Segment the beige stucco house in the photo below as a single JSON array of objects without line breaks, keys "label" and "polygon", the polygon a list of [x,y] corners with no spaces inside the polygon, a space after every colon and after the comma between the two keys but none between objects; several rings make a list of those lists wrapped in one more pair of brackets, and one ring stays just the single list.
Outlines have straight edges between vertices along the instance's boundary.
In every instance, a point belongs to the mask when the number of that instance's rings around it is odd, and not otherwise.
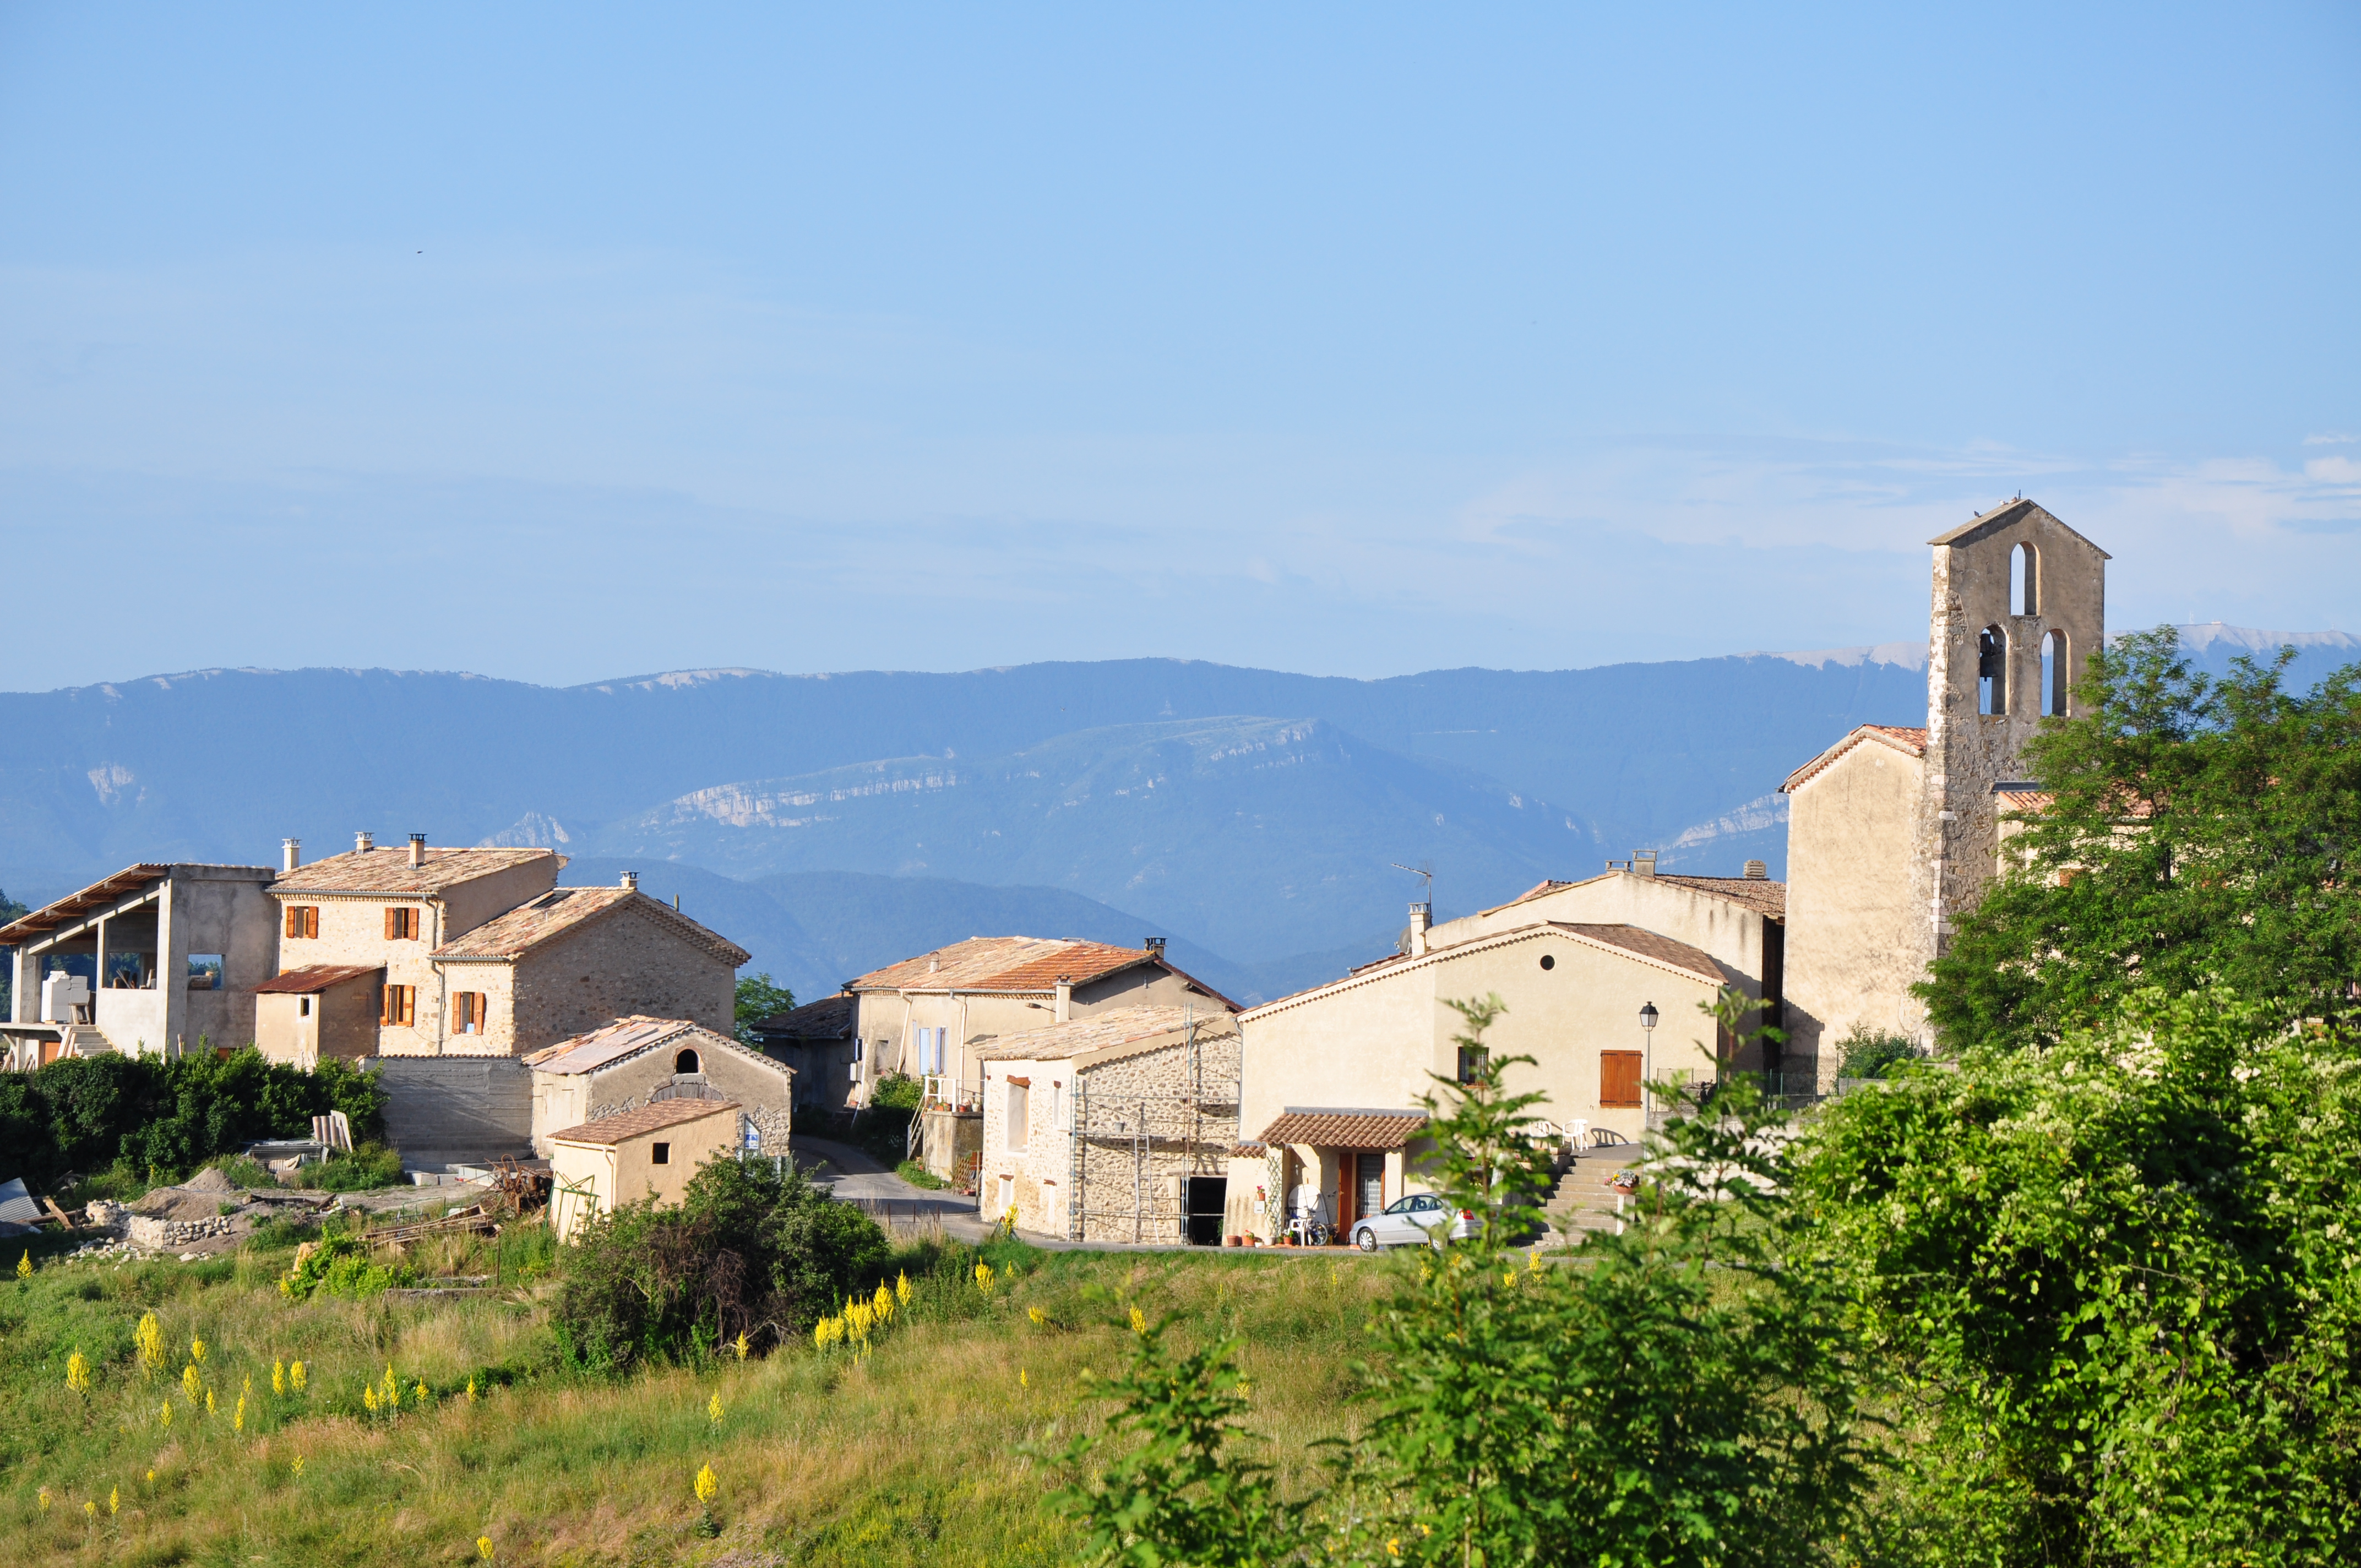
[{"label": "beige stucco house", "polygon": [[1823,1090],[1834,1083],[1842,1039],[1857,1028],[1899,1033],[1929,1045],[1923,1007],[1909,991],[1947,948],[1956,917],[1977,903],[2000,872],[2006,819],[2029,801],[2021,753],[2044,719],[2077,712],[2072,686],[2104,638],[2105,552],[2031,500],[2015,499],[1934,539],[1926,726],[1861,726],[1789,776],[1789,930],[1785,985],[1789,1058],[1810,1068]]},{"label": "beige stucco house", "polygon": [[[290,862],[267,890],[277,905],[280,975],[258,1010],[255,1039],[268,1056],[291,1061],[322,1057],[517,1057],[629,1014],[674,1016],[726,1031],[733,1020],[735,970],[749,958],[742,948],[638,890],[631,876],[616,887],[565,888],[555,884],[566,861],[545,849],[433,849],[415,834],[406,850],[377,849],[363,834],[353,851],[303,865]],[[376,987],[375,1010],[365,1014],[348,1000],[364,982]]]},{"label": "beige stucco house", "polygon": [[673,1101],[728,1102],[739,1105],[741,1122],[737,1146],[750,1153],[778,1157],[788,1152],[795,1076],[791,1069],[725,1035],[686,1020],[635,1016],[623,1018],[526,1056],[533,1079],[533,1126],[535,1152],[548,1157],[554,1132]]},{"label": "beige stucco house", "polygon": [[982,1211],[993,1218],[1014,1209],[1018,1228],[1073,1240],[1220,1244],[1227,1194],[1228,1152],[1236,1140],[1240,1036],[1235,1018],[1224,1009],[1194,1004],[1120,1007],[1002,1036],[975,1049],[982,1074]]},{"label": "beige stucco house", "polygon": [[675,1099],[552,1133],[549,1142],[553,1180],[552,1226],[561,1241],[569,1239],[588,1221],[621,1204],[653,1198],[661,1207],[678,1204],[697,1168],[711,1159],[733,1157],[740,1124],[739,1106],[730,1102]]},{"label": "beige stucco house", "polygon": [[892,1072],[928,1080],[930,1091],[946,1102],[973,1104],[982,1095],[980,1048],[998,1038],[1119,1008],[1165,1006],[1235,1013],[1236,1004],[1166,961],[1160,938],[1136,949],[1087,941],[1007,937],[970,938],[861,976],[844,987],[855,1003],[844,1102],[862,1103],[878,1078]]},{"label": "beige stucco house", "polygon": [[[1421,905],[1413,907],[1411,950],[1361,968],[1340,981],[1250,1009],[1239,1015],[1244,1042],[1241,1124],[1247,1134],[1229,1168],[1232,1194],[1265,1190],[1265,1212],[1234,1217],[1270,1238],[1277,1195],[1316,1185],[1341,1234],[1356,1216],[1421,1188],[1414,1150],[1421,1100],[1464,1071],[1455,1037],[1466,1025],[1447,1002],[1499,994],[1507,1008],[1484,1042],[1491,1056],[1532,1056],[1535,1064],[1510,1069],[1503,1080],[1511,1091],[1539,1090],[1546,1097],[1539,1114],[1562,1125],[1637,1140],[1643,1131],[1642,1079],[1705,1080],[1730,1070],[1732,1046],[1706,1010],[1727,986],[1747,991],[1753,976],[1697,946],[1631,924],[1527,921],[1440,944],[1428,941]],[[1649,896],[1611,883],[1590,897]],[[1642,1028],[1642,1008],[1653,1004],[1660,1020],[1652,1033]],[[1351,1143],[1319,1141],[1340,1127],[1354,1135]]]}]

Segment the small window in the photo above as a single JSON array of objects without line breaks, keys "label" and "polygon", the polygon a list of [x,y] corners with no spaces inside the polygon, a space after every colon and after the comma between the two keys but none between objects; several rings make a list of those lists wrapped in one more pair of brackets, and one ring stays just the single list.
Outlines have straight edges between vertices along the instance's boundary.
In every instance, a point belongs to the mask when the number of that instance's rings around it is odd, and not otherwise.
[{"label": "small window", "polygon": [[676,1054],[673,1070],[677,1074],[695,1074],[700,1071],[699,1058],[694,1049],[684,1049]]},{"label": "small window", "polygon": [[285,910],[284,935],[287,939],[305,939],[318,938],[318,906],[288,905]]},{"label": "small window", "polygon": [[2042,685],[2046,697],[2045,715],[2050,717],[2065,718],[2069,711],[2069,687],[2070,681],[2068,634],[2062,630],[2051,630],[2044,641]]},{"label": "small window", "polygon": [[382,989],[381,1024],[389,1025],[413,1025],[414,1020],[415,987],[405,985],[386,985]]},{"label": "small window", "polygon": [[312,1012],[312,998],[308,996],[299,998],[299,1016],[309,1017]]},{"label": "small window", "polygon": [[385,909],[385,938],[390,940],[412,940],[418,938],[420,927],[418,908],[410,906],[391,906]]},{"label": "small window", "polygon": [[486,994],[473,992],[454,992],[452,1003],[452,1027],[455,1034],[472,1035],[484,1033],[487,1014]]},{"label": "small window", "polygon": [[1010,1149],[1025,1148],[1029,1142],[1029,1083],[1010,1079],[1005,1091],[1006,1124],[1006,1143]]},{"label": "small window", "polygon": [[1602,1051],[1599,1056],[1600,1070],[1599,1105],[1603,1108],[1637,1108],[1642,1103],[1641,1087],[1642,1053],[1634,1051]]},{"label": "small window", "polygon": [[2011,603],[2015,615],[2031,616],[2038,613],[2039,596],[2037,554],[2031,543],[2021,543],[2011,551]]},{"label": "small window", "polygon": [[1543,953],[1539,959],[1539,967],[1545,971],[1554,969],[1554,959],[1553,955]]},{"label": "small window", "polygon": [[215,954],[205,955],[191,954],[187,961],[187,989],[193,991],[221,990],[225,987],[223,956]]},{"label": "small window", "polygon": [[667,1165],[669,1161],[670,1146],[668,1142],[654,1142],[652,1146],[652,1163],[655,1165]]},{"label": "small window", "polygon": [[1481,1047],[1461,1047],[1458,1051],[1457,1070],[1457,1081],[1462,1084],[1473,1084],[1482,1075],[1488,1062],[1488,1049]]}]

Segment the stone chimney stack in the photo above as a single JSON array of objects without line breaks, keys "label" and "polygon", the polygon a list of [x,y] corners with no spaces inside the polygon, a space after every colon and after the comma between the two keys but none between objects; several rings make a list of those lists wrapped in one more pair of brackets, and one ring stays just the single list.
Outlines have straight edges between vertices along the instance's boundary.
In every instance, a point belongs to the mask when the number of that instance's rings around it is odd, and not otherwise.
[{"label": "stone chimney stack", "polygon": [[423,866],[425,861],[426,835],[423,833],[412,833],[409,835],[408,864],[414,868]]},{"label": "stone chimney stack", "polygon": [[638,887],[638,872],[626,871],[621,874],[620,885],[625,890],[636,893]]},{"label": "stone chimney stack", "polygon": [[1055,983],[1054,1001],[1054,1021],[1060,1023],[1071,1021],[1072,983],[1070,979],[1060,977]]},{"label": "stone chimney stack", "polygon": [[1431,926],[1432,908],[1430,903],[1419,902],[1409,905],[1408,954],[1413,958],[1422,956],[1428,951],[1428,936]]},{"label": "stone chimney stack", "polygon": [[301,850],[300,839],[293,838],[282,839],[281,874],[291,873],[301,866]]},{"label": "stone chimney stack", "polygon": [[1631,870],[1637,875],[1653,878],[1656,873],[1656,852],[1653,850],[1634,850]]},{"label": "stone chimney stack", "polygon": [[364,830],[356,833],[355,853],[359,854],[366,854],[373,850],[373,836],[369,831]]},{"label": "stone chimney stack", "polygon": [[1159,936],[1151,936],[1144,938],[1144,948],[1151,958],[1161,960],[1165,956],[1167,938]]},{"label": "stone chimney stack", "polygon": [[1744,863],[1743,875],[1745,880],[1768,880],[1767,864],[1761,860],[1749,860]]}]

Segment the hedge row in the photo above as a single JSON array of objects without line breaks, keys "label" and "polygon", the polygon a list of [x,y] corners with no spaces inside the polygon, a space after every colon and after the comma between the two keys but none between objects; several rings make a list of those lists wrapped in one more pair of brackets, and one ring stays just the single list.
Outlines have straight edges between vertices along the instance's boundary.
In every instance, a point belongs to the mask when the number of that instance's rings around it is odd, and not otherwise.
[{"label": "hedge row", "polygon": [[357,1139],[381,1136],[385,1092],[373,1077],[333,1058],[311,1071],[269,1061],[251,1046],[223,1058],[209,1051],[175,1061],[115,1054],[59,1060],[30,1072],[0,1073],[0,1179],[21,1174],[35,1191],[49,1189],[66,1172],[94,1173],[120,1161],[181,1174],[263,1138],[309,1135],[313,1116],[343,1109]]}]

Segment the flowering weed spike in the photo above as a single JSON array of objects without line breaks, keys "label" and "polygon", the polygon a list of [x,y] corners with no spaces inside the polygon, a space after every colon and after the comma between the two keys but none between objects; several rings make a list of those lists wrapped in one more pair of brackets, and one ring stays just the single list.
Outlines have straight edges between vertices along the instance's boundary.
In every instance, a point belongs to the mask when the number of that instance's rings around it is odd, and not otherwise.
[{"label": "flowering weed spike", "polygon": [[206,1342],[200,1336],[192,1337],[191,1344],[191,1358],[193,1363],[202,1365],[205,1358],[207,1348]]},{"label": "flowering weed spike", "polygon": [[153,1311],[143,1314],[135,1332],[135,1343],[143,1377],[150,1376],[164,1365],[163,1341],[160,1326]]},{"label": "flowering weed spike", "polygon": [[899,1271],[895,1287],[895,1293],[897,1303],[906,1308],[910,1299],[912,1289],[906,1271]]},{"label": "flowering weed spike", "polygon": [[1129,1321],[1132,1331],[1137,1334],[1145,1334],[1148,1329],[1148,1322],[1142,1310],[1135,1305],[1129,1310]]},{"label": "flowering weed spike", "polygon": [[192,1406],[195,1405],[201,1387],[201,1377],[194,1365],[191,1364],[184,1367],[181,1380],[184,1391]]},{"label": "flowering weed spike", "polygon": [[206,1414],[210,1417],[216,1413],[216,1408],[214,1391],[210,1386],[205,1388],[205,1405]]},{"label": "flowering weed spike", "polygon": [[244,1425],[247,1401],[246,1397],[242,1394],[236,1408],[233,1423],[235,1431],[242,1435]]},{"label": "flowering weed spike", "polygon": [[695,1493],[700,1504],[709,1504],[718,1492],[718,1479],[708,1464],[701,1467],[695,1479]]},{"label": "flowering weed spike", "polygon": [[492,1561],[495,1553],[494,1544],[488,1535],[478,1537],[476,1542],[480,1560],[487,1562]]},{"label": "flowering weed spike", "polygon": [[16,1268],[16,1274],[20,1279],[27,1279],[31,1277],[35,1272],[35,1267],[31,1261],[28,1248],[20,1255],[20,1259]]},{"label": "flowering weed spike", "polygon": [[306,1366],[302,1361],[298,1360],[290,1365],[289,1375],[291,1386],[297,1393],[305,1390],[307,1378]]},{"label": "flowering weed spike", "polygon": [[86,1394],[91,1387],[91,1377],[88,1360],[77,1347],[70,1355],[67,1369],[67,1381],[70,1390]]},{"label": "flowering weed spike", "polygon": [[412,1401],[414,1407],[423,1408],[429,1402],[429,1392],[422,1378],[416,1381],[413,1390]]},{"label": "flowering weed spike", "polygon": [[40,1508],[46,1512],[50,1507],[53,1501],[50,1492],[45,1485],[39,1489],[38,1497]]},{"label": "flowering weed spike", "polygon": [[477,1403],[478,1397],[477,1377],[471,1374],[466,1391],[466,1398],[470,1404]]},{"label": "flowering weed spike", "polygon": [[120,1506],[119,1486],[111,1487],[108,1498],[108,1509],[110,1516],[118,1514]]},{"label": "flowering weed spike", "polygon": [[741,1364],[747,1359],[750,1352],[750,1342],[747,1333],[742,1330],[734,1341],[733,1347]]},{"label": "flowering weed spike", "polygon": [[171,1407],[169,1398],[161,1405],[159,1412],[159,1421],[161,1426],[169,1431],[171,1422]]},{"label": "flowering weed spike", "polygon": [[275,1360],[272,1374],[272,1391],[275,1396],[283,1396],[287,1390],[287,1369],[283,1361]]},{"label": "flowering weed spike", "polygon": [[979,1289],[988,1295],[993,1288],[994,1271],[990,1264],[979,1261],[974,1267],[974,1278]]},{"label": "flowering weed spike", "polygon": [[301,1477],[305,1465],[305,1456],[299,1454],[291,1462],[291,1472],[294,1476]]},{"label": "flowering weed spike", "polygon": [[709,1421],[718,1428],[724,1417],[724,1406],[717,1390],[712,1396],[706,1409]]}]

